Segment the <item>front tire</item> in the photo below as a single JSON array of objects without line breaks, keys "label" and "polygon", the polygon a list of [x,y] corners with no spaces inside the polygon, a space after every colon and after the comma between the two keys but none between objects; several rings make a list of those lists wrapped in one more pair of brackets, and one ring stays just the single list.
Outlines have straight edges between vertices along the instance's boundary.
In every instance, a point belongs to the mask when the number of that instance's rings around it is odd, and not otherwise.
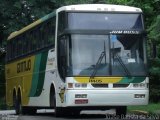
[{"label": "front tire", "polygon": [[62,108],[56,107],[56,96],[55,89],[52,84],[50,91],[50,107],[53,108],[54,108],[55,112],[55,117],[61,117],[63,115],[63,111]]}]

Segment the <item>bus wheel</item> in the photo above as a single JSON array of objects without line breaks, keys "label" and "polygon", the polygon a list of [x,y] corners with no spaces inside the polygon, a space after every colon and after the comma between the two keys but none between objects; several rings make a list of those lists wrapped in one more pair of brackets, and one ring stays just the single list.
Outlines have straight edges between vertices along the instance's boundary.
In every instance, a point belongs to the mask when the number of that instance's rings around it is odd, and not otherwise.
[{"label": "bus wheel", "polygon": [[56,95],[55,90],[52,84],[50,91],[50,107],[53,108],[54,108],[55,112],[54,113],[56,117],[61,117],[63,114],[62,110],[63,112],[62,108],[56,107]]},{"label": "bus wheel", "polygon": [[14,99],[15,102],[14,105],[15,103],[15,110],[17,115],[21,114],[22,112],[21,97],[18,93],[18,96],[15,101]]},{"label": "bus wheel", "polygon": [[13,93],[13,107],[15,110],[17,115],[18,112],[17,109],[17,98],[15,90]]},{"label": "bus wheel", "polygon": [[121,118],[125,118],[127,111],[127,107],[125,106],[120,106],[116,108],[116,116],[120,118],[121,120]]},{"label": "bus wheel", "polygon": [[52,84],[50,91],[50,106],[51,108],[55,108],[56,104],[55,97],[55,90]]}]

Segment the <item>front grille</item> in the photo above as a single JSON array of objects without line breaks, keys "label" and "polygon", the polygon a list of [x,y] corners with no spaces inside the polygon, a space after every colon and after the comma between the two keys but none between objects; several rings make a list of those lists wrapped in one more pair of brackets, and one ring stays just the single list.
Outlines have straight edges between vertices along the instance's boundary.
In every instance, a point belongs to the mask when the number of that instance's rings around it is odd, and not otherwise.
[{"label": "front grille", "polygon": [[93,87],[98,88],[108,88],[108,84],[91,84]]},{"label": "front grille", "polygon": [[129,86],[129,84],[113,84],[113,88],[125,88]]}]

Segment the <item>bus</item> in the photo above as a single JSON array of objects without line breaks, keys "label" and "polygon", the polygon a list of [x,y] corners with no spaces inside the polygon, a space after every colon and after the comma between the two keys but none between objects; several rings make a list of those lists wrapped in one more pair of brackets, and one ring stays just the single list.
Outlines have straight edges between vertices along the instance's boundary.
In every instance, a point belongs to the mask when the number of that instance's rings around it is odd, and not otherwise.
[{"label": "bus", "polygon": [[101,4],[81,4],[77,5],[70,5],[61,7],[49,14],[18,31],[16,31],[9,36],[7,42],[7,50],[5,70],[6,76],[6,97],[7,105],[12,106],[15,108],[17,114],[32,114],[36,113],[36,110],[42,108],[50,108],[55,109],[55,116],[72,115],[79,115],[82,110],[100,110],[115,109],[116,115],[126,115],[127,106],[138,105],[147,105],[149,96],[149,80],[147,72],[146,38],[143,17],[143,11],[139,8],[121,5]]}]

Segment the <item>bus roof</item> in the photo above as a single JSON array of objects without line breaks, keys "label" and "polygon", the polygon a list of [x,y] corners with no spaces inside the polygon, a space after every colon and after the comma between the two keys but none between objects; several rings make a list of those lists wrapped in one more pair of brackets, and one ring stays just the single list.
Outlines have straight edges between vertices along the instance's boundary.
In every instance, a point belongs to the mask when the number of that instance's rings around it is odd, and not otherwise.
[{"label": "bus roof", "polygon": [[55,14],[55,11],[47,15],[32,23],[18,31],[16,31],[10,34],[7,40],[9,40],[19,35],[32,28],[40,24],[41,23],[42,23],[52,17],[55,16],[56,12]]},{"label": "bus roof", "polygon": [[112,12],[142,12],[142,10],[140,8],[127,6],[123,5],[119,5],[105,4],[81,4],[79,5],[75,5],[65,6],[58,9],[57,8],[57,13],[63,11],[92,11],[90,12],[95,11],[93,12],[98,11],[102,11],[107,12],[105,11]]},{"label": "bus roof", "polygon": [[142,12],[142,10],[140,8],[127,6],[122,5],[118,5],[104,4],[82,4],[78,5],[72,5],[61,7],[58,9],[57,9],[56,13],[55,12],[55,11],[51,13],[36,21],[32,23],[18,31],[16,31],[10,34],[10,35],[7,40],[9,40],[17,36],[34,27],[45,21],[54,16],[56,15],[54,14],[58,13],[62,11],[91,11],[92,13],[92,11],[96,12],[94,11],[114,12]]}]

